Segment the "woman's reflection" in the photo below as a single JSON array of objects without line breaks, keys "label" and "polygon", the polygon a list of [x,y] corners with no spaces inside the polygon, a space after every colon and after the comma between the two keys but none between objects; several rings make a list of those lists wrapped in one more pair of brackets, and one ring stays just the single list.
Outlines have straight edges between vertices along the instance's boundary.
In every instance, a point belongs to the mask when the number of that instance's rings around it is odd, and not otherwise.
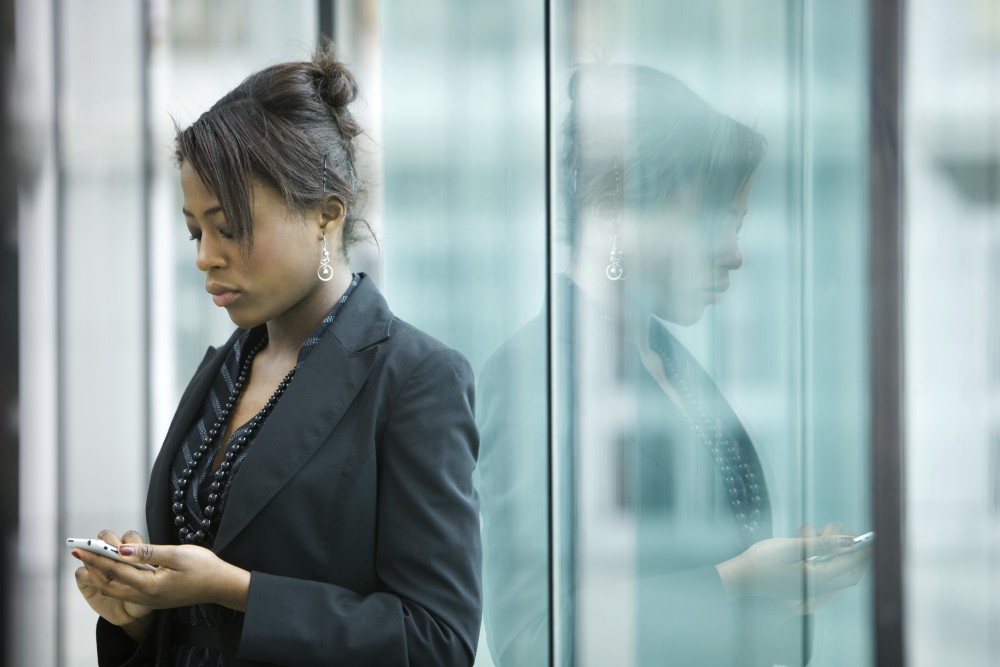
[{"label": "woman's reflection", "polygon": [[[708,306],[718,304],[743,260],[738,243],[755,172],[765,153],[765,140],[752,129],[716,111],[675,78],[657,70],[634,66],[594,66],[578,69],[572,77],[560,165],[569,251],[565,275],[555,281],[550,333],[543,315],[514,336],[486,365],[480,379],[481,483],[484,522],[487,632],[492,654],[499,665],[547,665],[548,623],[547,440],[549,407],[555,416],[554,437],[569,475],[556,487],[572,495],[561,508],[573,507],[580,516],[559,522],[572,533],[562,542],[583,553],[608,538],[583,507],[595,507],[593,480],[604,480],[614,488],[614,505],[630,518],[634,536],[633,589],[635,626],[620,629],[633,634],[636,664],[719,665],[802,664],[809,654],[809,612],[860,577],[870,555],[837,525],[804,529],[797,537],[773,538],[767,479],[749,436],[711,378],[669,330],[668,324],[689,326],[701,320]],[[580,589],[555,602],[563,626],[589,631],[569,610],[588,602],[590,577],[575,571],[568,581],[583,580]],[[552,332],[554,404],[546,401],[546,339]],[[572,558],[556,565],[574,567]]]}]

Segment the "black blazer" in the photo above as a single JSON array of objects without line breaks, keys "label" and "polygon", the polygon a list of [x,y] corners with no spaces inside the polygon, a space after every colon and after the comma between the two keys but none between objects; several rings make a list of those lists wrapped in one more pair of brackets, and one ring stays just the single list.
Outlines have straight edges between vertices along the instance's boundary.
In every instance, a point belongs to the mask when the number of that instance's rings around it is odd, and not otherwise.
[{"label": "black blazer", "polygon": [[[471,484],[479,443],[475,424],[473,376],[465,357],[394,316],[371,279],[365,276],[300,370],[260,431],[233,484],[212,548],[222,559],[252,572],[246,614],[219,608],[218,640],[229,664],[428,666],[471,665],[474,661],[481,618],[481,554],[477,495]],[[237,331],[223,348],[209,351],[186,389],[151,474],[147,503],[147,520],[150,543],[173,543],[169,485],[170,465],[228,351],[241,331]],[[164,663],[172,639],[166,613],[160,613],[157,630],[127,664]],[[120,662],[105,638],[107,664]]]}]

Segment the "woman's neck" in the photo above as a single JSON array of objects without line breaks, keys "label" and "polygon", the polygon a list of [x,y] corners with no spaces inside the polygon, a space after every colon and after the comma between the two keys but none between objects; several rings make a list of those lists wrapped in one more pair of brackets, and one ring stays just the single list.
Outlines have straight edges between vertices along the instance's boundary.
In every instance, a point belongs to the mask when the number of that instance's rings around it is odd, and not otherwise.
[{"label": "woman's neck", "polygon": [[302,344],[347,290],[354,276],[348,267],[343,266],[335,269],[333,277],[330,281],[321,283],[309,297],[290,311],[266,323],[268,336],[267,356],[297,357]]},{"label": "woman's neck", "polygon": [[[566,270],[566,275],[601,313],[604,318],[613,324],[618,332],[636,345],[641,352],[649,352],[649,328],[651,316],[647,310],[636,307],[634,300],[629,298],[629,285],[625,280],[612,281],[601,271],[581,271],[579,263],[575,263]],[[601,266],[591,261],[591,265]]]}]

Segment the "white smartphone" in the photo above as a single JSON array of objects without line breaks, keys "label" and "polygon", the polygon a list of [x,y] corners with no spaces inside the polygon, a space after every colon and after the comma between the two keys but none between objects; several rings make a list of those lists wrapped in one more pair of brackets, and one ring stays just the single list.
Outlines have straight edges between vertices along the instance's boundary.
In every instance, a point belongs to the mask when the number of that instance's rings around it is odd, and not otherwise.
[{"label": "white smartphone", "polygon": [[[119,554],[117,548],[99,539],[89,538],[67,538],[66,543],[70,549],[77,548],[85,549],[92,552],[121,562],[125,562]],[[148,570],[156,570],[154,566],[144,563],[127,563],[137,568]]]}]

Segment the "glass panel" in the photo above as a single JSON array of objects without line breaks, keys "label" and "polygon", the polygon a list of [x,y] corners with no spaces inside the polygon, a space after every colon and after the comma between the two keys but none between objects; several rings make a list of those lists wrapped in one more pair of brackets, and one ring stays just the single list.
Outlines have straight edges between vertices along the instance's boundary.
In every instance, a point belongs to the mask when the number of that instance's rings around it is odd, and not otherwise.
[{"label": "glass panel", "polygon": [[316,43],[318,11],[315,0],[260,0],[250,3],[234,0],[206,3],[195,0],[172,0],[153,16],[154,34],[150,73],[152,94],[150,118],[154,167],[152,245],[157,248],[150,271],[154,294],[159,295],[153,308],[152,347],[157,353],[152,360],[153,420],[150,442],[153,454],[158,450],[180,395],[208,346],[225,342],[234,326],[224,310],[214,306],[204,291],[204,276],[194,265],[194,251],[181,215],[181,197],[177,170],[173,160],[173,141],[176,125],[186,127],[223,95],[251,73],[276,62],[309,58]]},{"label": "glass panel", "polygon": [[[143,3],[104,0],[92,3],[62,3],[60,10],[59,61],[63,184],[61,244],[65,264],[58,266],[50,249],[46,268],[60,276],[61,367],[57,369],[63,437],[57,454],[64,475],[44,503],[59,499],[59,537],[93,535],[101,528],[142,528],[148,454],[158,450],[180,392],[208,344],[225,340],[233,324],[207,300],[182,218],[177,172],[172,162],[174,121],[184,126],[251,71],[277,60],[308,57],[315,42],[316,0],[202,3],[179,0],[151,4],[153,37],[148,70],[143,55]],[[78,564],[61,549],[50,571],[59,571],[59,625],[50,620],[27,625],[32,634],[45,627],[45,633],[24,638],[24,664],[94,664],[94,614],[81,600],[72,576]],[[149,84],[153,183],[148,194],[143,183],[143,84]],[[150,265],[143,265],[146,205],[152,213]],[[146,382],[152,393],[152,425],[146,433]],[[147,312],[152,314],[152,341],[145,340]],[[146,305],[145,277],[150,281],[154,302]],[[145,356],[149,355],[152,373],[146,378]],[[30,581],[30,591],[42,583]]]},{"label": "glass panel", "polygon": [[[56,240],[62,247],[59,323],[62,332],[58,381],[61,386],[59,459],[63,474],[59,489],[61,538],[94,536],[102,528],[125,529],[141,525],[145,487],[143,358],[146,352],[143,331],[143,236],[141,103],[142,61],[141,9],[138,4],[104,0],[84,6],[74,2],[61,7],[60,26],[61,117],[62,227]],[[78,655],[94,656],[94,614],[81,598],[72,575],[79,563],[59,549],[61,635],[54,643],[48,627],[42,643],[64,648],[56,660]]]},{"label": "glass panel", "polygon": [[906,280],[906,491],[906,638],[909,663],[921,667],[944,664],[981,665],[1000,664],[1000,86],[1000,6],[987,0],[914,0],[906,3],[908,41],[904,107],[907,187],[905,193],[907,275]]},{"label": "glass panel", "polygon": [[382,145],[384,166],[382,258],[385,290],[396,313],[460,350],[468,357],[478,377],[477,416],[482,436],[478,470],[484,547],[485,622],[476,664],[527,667],[547,664],[548,629],[547,396],[545,293],[546,284],[545,83],[542,4],[528,0],[470,4],[463,0],[387,1],[382,3]]},{"label": "glass panel", "polygon": [[867,117],[864,2],[838,4],[836,12],[769,3],[566,0],[555,5],[553,82],[557,223],[566,233],[555,254],[553,360],[556,432],[557,526],[557,664],[702,664],[868,664],[871,655],[866,572],[872,546],[837,546],[868,529],[866,307],[865,280]]},{"label": "glass panel", "polygon": [[[869,120],[867,25],[870,2],[852,0],[839,3],[807,3],[802,22],[800,110],[803,141],[798,161],[802,168],[803,188],[802,274],[803,286],[801,383],[802,511],[803,523],[819,526],[839,524],[842,532],[856,536],[873,529],[870,468],[871,448],[869,406],[868,238],[869,234],[868,203]],[[811,621],[811,640],[803,651],[812,653],[811,665],[870,665],[874,659],[873,587],[869,564],[857,585],[847,585],[831,598],[820,598]],[[789,516],[782,534],[792,534],[798,526]],[[825,585],[819,576],[806,584],[814,590]],[[872,554],[870,545],[862,551],[862,567]],[[844,580],[831,585],[851,584],[853,573],[848,572]]]},{"label": "glass panel", "polygon": [[57,647],[49,631],[58,621],[59,586],[65,554],[54,550],[39,550],[28,540],[23,539],[28,526],[35,535],[55,537],[58,533],[58,453],[56,439],[58,425],[56,350],[58,325],[56,294],[61,279],[54,270],[40,271],[37,267],[50,266],[58,235],[55,226],[57,172],[53,131],[55,111],[52,18],[47,4],[17,2],[15,74],[17,83],[9,111],[22,143],[15,148],[19,169],[17,183],[17,244],[19,277],[18,410],[7,418],[17,425],[19,441],[17,459],[6,464],[17,466],[19,501],[17,505],[20,540],[8,552],[17,559],[17,568],[6,575],[10,645],[4,647],[11,664],[53,664]]}]

